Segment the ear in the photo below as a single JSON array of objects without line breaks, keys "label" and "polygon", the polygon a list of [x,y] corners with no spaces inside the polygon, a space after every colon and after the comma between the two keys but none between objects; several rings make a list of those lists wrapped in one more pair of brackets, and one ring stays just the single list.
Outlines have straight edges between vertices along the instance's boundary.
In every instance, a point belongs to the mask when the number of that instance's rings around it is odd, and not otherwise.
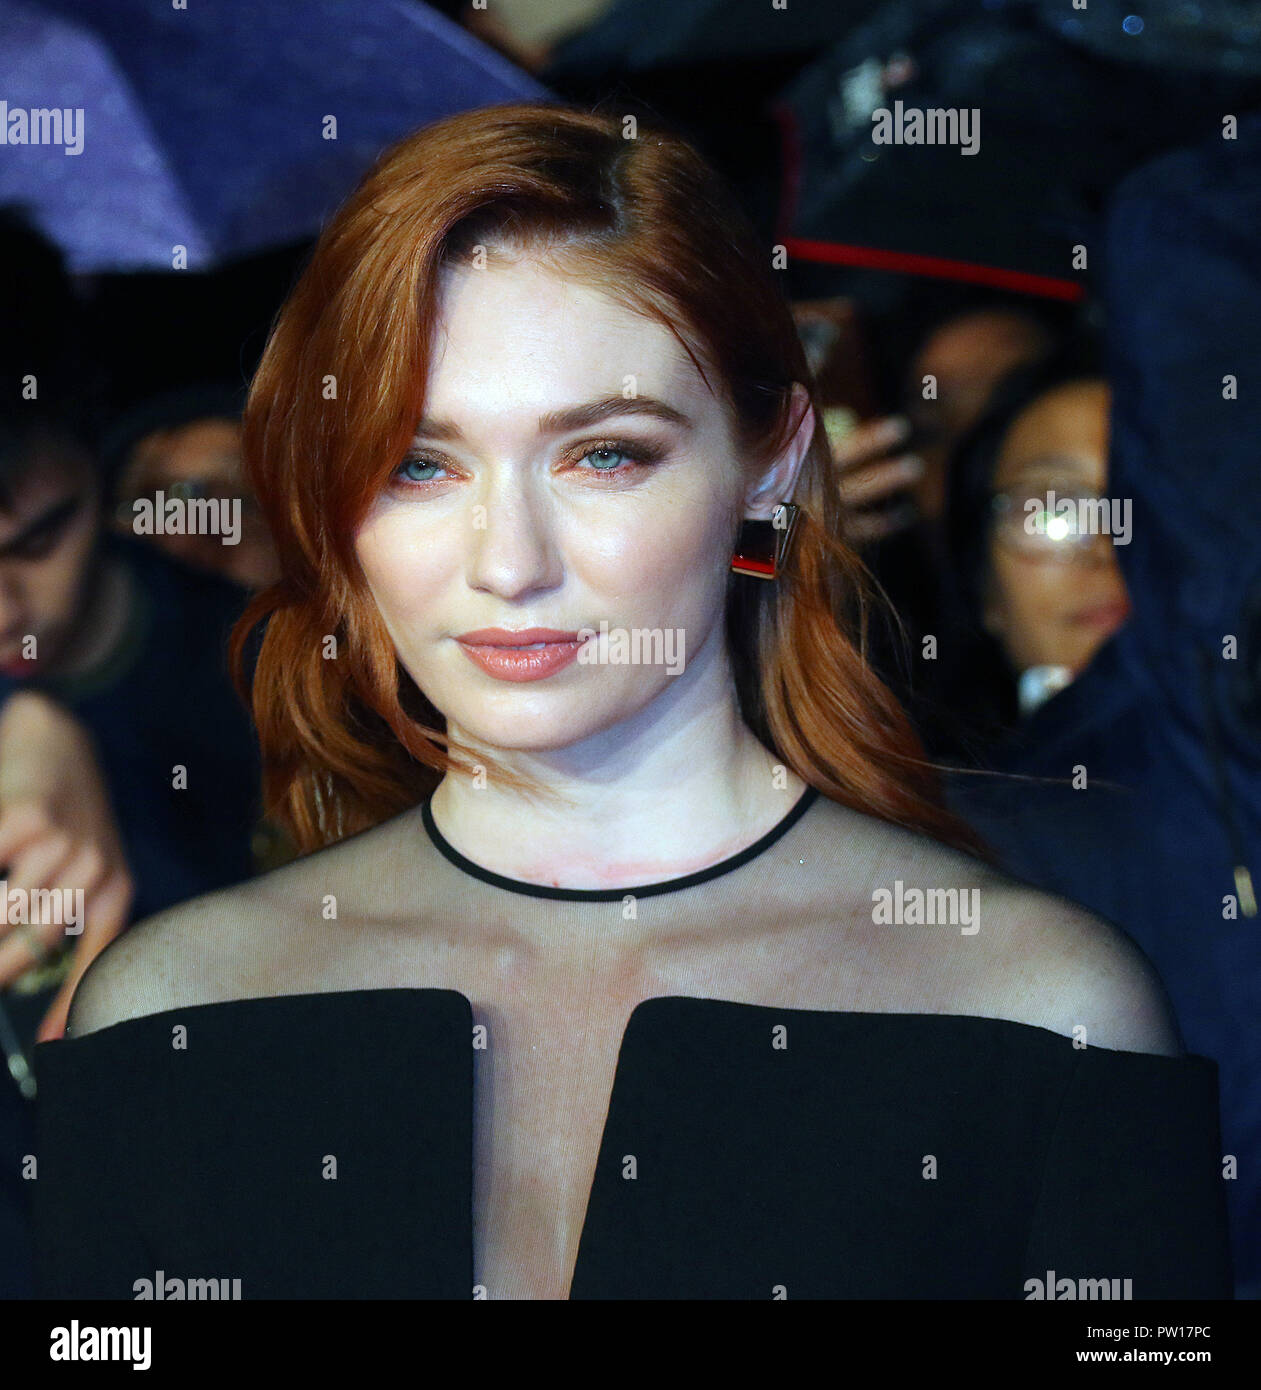
[{"label": "ear", "polygon": [[744,496],[744,516],[751,519],[769,520],[777,505],[791,499],[816,427],[816,418],[806,387],[794,382],[789,409],[791,424],[788,442],[750,486]]}]

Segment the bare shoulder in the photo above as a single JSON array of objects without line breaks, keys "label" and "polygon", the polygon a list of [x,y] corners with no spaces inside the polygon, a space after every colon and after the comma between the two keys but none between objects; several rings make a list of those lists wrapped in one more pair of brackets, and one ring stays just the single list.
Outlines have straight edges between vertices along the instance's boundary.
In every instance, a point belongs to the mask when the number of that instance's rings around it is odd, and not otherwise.
[{"label": "bare shoulder", "polygon": [[1134,940],[1117,926],[1067,898],[1036,889],[1000,874],[992,874],[979,894],[982,907],[978,935],[988,934],[981,977],[997,1013],[1080,1039],[1087,1046],[1176,1057],[1185,1053],[1168,995],[1156,969]]},{"label": "bare shoulder", "polygon": [[186,901],[154,915],[128,929],[95,958],[75,991],[68,1019],[67,1037],[77,1038],[125,1020],[188,1005],[219,1002],[221,983],[214,962],[224,959],[226,945],[240,936],[244,927],[256,914],[256,891],[252,881]]},{"label": "bare shoulder", "polygon": [[970,1014],[1027,1023],[1109,1050],[1180,1056],[1185,1053],[1165,988],[1151,961],[1122,929],[1067,898],[1031,887],[967,853],[910,830],[844,812],[834,829],[847,831],[855,851],[838,859],[837,892],[844,883],[855,913],[869,914],[873,958],[891,979],[884,996],[905,1009],[917,1002],[928,1011]]},{"label": "bare shoulder", "polygon": [[999,973],[990,982],[996,993],[1016,999],[1029,1015],[1026,1020],[1066,1036],[1080,1037],[1087,1047],[1103,1047],[1118,1052],[1152,1052],[1163,1057],[1186,1054],[1165,986],[1152,963],[1126,932],[1067,899],[1004,879],[987,890],[995,938],[992,960]]},{"label": "bare shoulder", "polygon": [[318,928],[321,904],[334,886],[355,897],[355,879],[367,877],[364,865],[376,858],[366,854],[393,825],[389,822],[240,883],[194,898],[142,920],[113,941],[92,963],[75,992],[68,1020],[67,1037],[79,1038],[121,1021],[174,1009],[287,991],[287,976]]}]

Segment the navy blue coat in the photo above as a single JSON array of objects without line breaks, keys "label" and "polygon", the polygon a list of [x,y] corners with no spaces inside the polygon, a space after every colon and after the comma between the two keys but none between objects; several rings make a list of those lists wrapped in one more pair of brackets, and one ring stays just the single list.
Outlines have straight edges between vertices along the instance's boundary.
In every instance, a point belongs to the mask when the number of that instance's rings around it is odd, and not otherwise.
[{"label": "navy blue coat", "polygon": [[1224,1152],[1237,1158],[1238,1177],[1227,1178],[1238,1297],[1261,1297],[1261,917],[1247,915],[1248,869],[1261,890],[1261,442],[1261,116],[1240,120],[1237,139],[1216,138],[1149,163],[1120,184],[1109,210],[1103,251],[1113,405],[1109,494],[1132,502],[1132,537],[1116,551],[1134,606],[1132,617],[1073,684],[1039,708],[991,764],[1006,771],[1069,779],[1084,767],[1086,789],[954,778],[951,801],[994,845],[1017,876],[1075,900],[1122,927],[1152,959],[1168,987],[1188,1048],[1219,1064]]}]

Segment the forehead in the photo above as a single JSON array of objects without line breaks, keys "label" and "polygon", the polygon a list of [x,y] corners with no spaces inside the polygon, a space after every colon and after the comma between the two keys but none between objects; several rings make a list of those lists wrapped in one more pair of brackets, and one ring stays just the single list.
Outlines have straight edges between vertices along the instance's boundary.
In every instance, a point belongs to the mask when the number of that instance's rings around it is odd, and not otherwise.
[{"label": "forehead", "polygon": [[90,459],[72,447],[63,447],[55,440],[36,439],[31,441],[19,460],[3,479],[7,505],[0,509],[0,519],[7,523],[24,517],[68,496],[76,495],[95,479]]},{"label": "forehead", "polygon": [[9,482],[9,495],[4,500],[9,505],[0,505],[0,546],[5,546],[21,537],[29,527],[66,503],[81,500],[91,479],[90,469],[82,468],[77,473],[52,467],[42,467],[34,470],[20,480]]},{"label": "forehead", "polygon": [[531,257],[491,262],[482,270],[461,266],[443,272],[426,398],[426,415],[454,419],[472,431],[480,421],[528,426],[544,413],[613,393],[651,395],[675,405],[702,425],[721,422],[722,410],[677,338],[663,323],[641,314],[582,280]]},{"label": "forehead", "polygon": [[1036,469],[1057,467],[1078,472],[1095,470],[1107,460],[1109,391],[1106,382],[1091,380],[1066,384],[1046,393],[1031,404],[1013,421],[1004,438],[1000,452],[998,472],[1001,478]]},{"label": "forehead", "polygon": [[[983,311],[952,320],[935,331],[918,352],[911,374],[913,404],[925,413],[958,417],[958,424],[965,425],[979,413],[999,379],[1012,368],[1036,356],[1043,342],[1038,327],[1017,315],[999,311]],[[920,377],[928,373],[937,377],[937,400],[922,403],[919,398]]]},{"label": "forehead", "polygon": [[984,310],[961,315],[939,326],[929,337],[921,350],[921,357],[935,360],[946,370],[953,368],[963,370],[975,366],[978,359],[986,359],[993,354],[1019,353],[1039,345],[1046,334],[1036,323],[1014,312],[999,310]]},{"label": "forehead", "polygon": [[205,418],[171,428],[154,431],[142,438],[133,448],[131,461],[144,466],[164,466],[190,472],[203,468],[211,471],[220,470],[239,463],[241,440],[241,426],[236,422],[215,418]]}]

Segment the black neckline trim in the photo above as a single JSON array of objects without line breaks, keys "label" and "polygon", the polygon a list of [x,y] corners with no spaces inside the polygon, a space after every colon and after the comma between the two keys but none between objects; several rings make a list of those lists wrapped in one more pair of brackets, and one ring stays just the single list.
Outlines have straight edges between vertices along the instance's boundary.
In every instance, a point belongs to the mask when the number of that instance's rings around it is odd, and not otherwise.
[{"label": "black neckline trim", "polygon": [[609,889],[572,889],[532,884],[493,872],[469,859],[453,847],[440,832],[432,816],[429,797],[422,804],[422,822],[431,841],[441,854],[458,869],[483,882],[505,890],[534,897],[568,901],[609,902],[632,896],[638,898],[682,890],[708,881],[733,871],[760,855],[786,834],[804,815],[820,794],[816,788],[809,785],[793,808],[763,836],[744,849],[706,868],[684,876],[643,885]]}]

